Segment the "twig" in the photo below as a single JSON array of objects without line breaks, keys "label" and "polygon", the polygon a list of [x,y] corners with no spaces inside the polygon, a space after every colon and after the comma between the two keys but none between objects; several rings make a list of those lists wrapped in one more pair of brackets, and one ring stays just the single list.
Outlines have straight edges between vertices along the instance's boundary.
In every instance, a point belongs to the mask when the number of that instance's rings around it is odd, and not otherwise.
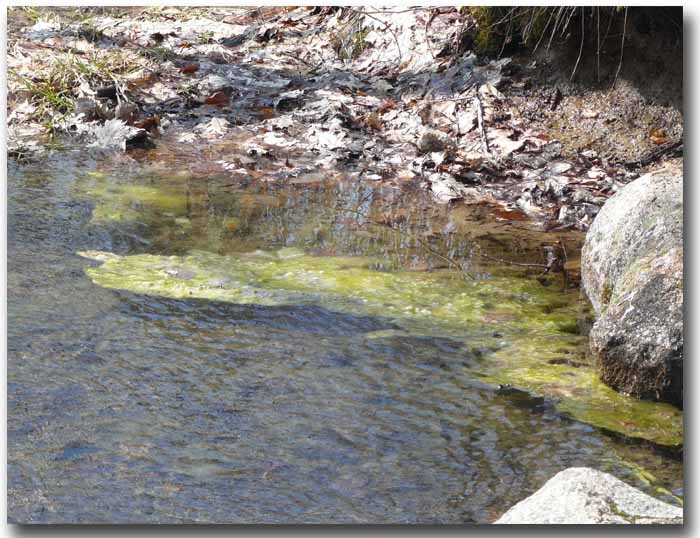
[{"label": "twig", "polygon": [[506,34],[503,40],[503,43],[501,48],[497,57],[500,59],[501,58],[507,44],[512,37],[513,19],[514,18],[510,18],[508,22],[508,26],[506,30]]},{"label": "twig", "polygon": [[480,251],[478,253],[481,257],[502,263],[514,266],[527,267],[535,267],[544,269],[548,269],[550,267],[546,264],[526,263],[521,263],[503,259],[491,256],[484,253]]},{"label": "twig", "polygon": [[569,80],[573,80],[575,74],[577,70],[579,63],[581,59],[583,50],[585,33],[585,15],[582,10],[581,17],[581,33],[582,33],[581,37],[580,48],[578,56],[571,75]]},{"label": "twig", "polygon": [[557,13],[556,18],[549,41],[548,40],[547,50],[550,50],[551,45],[556,34],[557,28],[558,28],[560,19],[565,8],[563,5],[562,7],[560,7]]},{"label": "twig", "polygon": [[415,7],[407,9],[398,11],[382,11],[378,10],[372,11],[363,11],[367,14],[373,13],[378,14],[399,14],[424,10],[435,10],[435,7]]},{"label": "twig", "polygon": [[[436,99],[422,99],[427,104],[440,103],[452,101],[456,102],[469,101],[473,100],[474,97],[466,96],[464,97],[447,97]],[[475,87],[476,83],[472,81],[470,85],[461,92],[463,94],[471,91]]]},{"label": "twig", "polygon": [[474,98],[474,103],[477,110],[477,114],[478,126],[480,133],[482,149],[486,155],[490,155],[484,124],[482,107],[481,105],[481,101],[478,95],[478,90]]},{"label": "twig", "polygon": [[628,8],[626,6],[625,10],[622,39],[621,46],[620,58],[619,63],[612,87],[614,88],[616,84],[622,65],[623,60],[624,46],[625,39],[626,35],[626,25]]},{"label": "twig", "polygon": [[537,17],[538,13],[538,8],[532,8],[531,13],[530,19],[525,27],[522,31],[523,42],[527,43],[533,24]]},{"label": "twig", "polygon": [[425,28],[426,40],[427,45],[430,53],[433,59],[436,58],[432,48],[429,32],[430,25],[433,19],[436,17],[437,13],[436,11],[433,11],[427,19]]},{"label": "twig", "polygon": [[315,65],[297,55],[290,53],[286,52],[282,52],[281,55],[288,57],[293,60],[300,62],[309,67],[309,73],[310,73],[316,70],[324,63],[323,59]]},{"label": "twig", "polygon": [[596,7],[597,17],[597,45],[596,58],[596,62],[597,82],[600,82],[600,54],[601,50],[600,45],[600,6]]},{"label": "twig", "polygon": [[546,34],[546,31],[554,15],[555,11],[552,9],[548,20],[546,24],[543,29],[539,39],[534,48],[533,51],[536,51],[540,45],[543,39]]},{"label": "twig", "polygon": [[682,139],[676,142],[667,144],[653,151],[645,157],[637,161],[633,161],[624,163],[624,166],[628,168],[640,168],[648,165],[654,162],[663,156],[683,148],[684,142]]},{"label": "twig", "polygon": [[491,24],[487,27],[489,30],[494,28],[506,21],[511,19],[511,18],[518,8],[514,7],[512,7],[504,17],[498,21]]},{"label": "twig", "polygon": [[[567,29],[575,13],[578,8],[576,7],[572,7],[569,9],[571,9],[570,13],[565,25],[563,27],[561,32],[561,36],[564,36]],[[582,10],[585,8],[581,8]]]},{"label": "twig", "polygon": [[558,237],[558,240],[562,248],[565,263],[568,262],[568,257],[564,242],[561,237]]},{"label": "twig", "polygon": [[455,35],[454,40],[454,57],[460,54],[461,50],[461,44],[467,30],[471,28],[471,22],[469,27],[467,27],[468,17],[462,15],[460,7],[460,15],[462,16],[462,20],[460,28]]},{"label": "twig", "polygon": [[[426,250],[435,256],[450,264],[474,280],[476,278],[468,270],[464,268],[462,264],[448,257],[441,254],[433,249],[421,239],[416,235],[414,235],[415,240]],[[395,228],[388,227],[393,230]]]},{"label": "twig", "polygon": [[612,24],[612,22],[614,18],[611,13],[611,15],[608,18],[608,24],[605,35],[602,41],[605,43],[609,35]]},{"label": "twig", "polygon": [[382,20],[363,10],[358,10],[351,8],[349,8],[351,11],[368,16],[368,17],[381,23],[385,26],[385,29],[389,30],[394,38],[396,43],[399,57],[398,60],[398,66],[400,66],[403,57],[400,46],[400,43],[397,35],[388,22]]}]

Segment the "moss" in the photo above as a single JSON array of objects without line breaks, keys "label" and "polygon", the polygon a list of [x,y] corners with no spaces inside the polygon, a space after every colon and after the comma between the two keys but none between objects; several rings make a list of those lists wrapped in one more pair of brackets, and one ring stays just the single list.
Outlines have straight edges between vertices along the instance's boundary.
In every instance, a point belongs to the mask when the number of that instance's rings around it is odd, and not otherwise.
[{"label": "moss", "polygon": [[95,208],[93,212],[93,222],[103,222],[113,220],[121,221],[138,219],[144,212],[144,207],[151,210],[156,211],[166,216],[174,217],[186,214],[187,208],[187,202],[184,193],[164,190],[160,188],[135,185],[113,187],[102,193],[103,199]]},{"label": "moss", "polygon": [[360,257],[315,257],[295,248],[222,255],[193,250],[184,256],[160,256],[145,254],[124,257],[102,252],[85,252],[80,255],[103,263],[99,266],[86,268],[86,272],[95,283],[104,287],[174,298],[195,298],[262,305],[315,304],[336,311],[375,316],[398,324],[401,330],[414,335],[434,336],[439,334],[462,339],[468,334],[470,348],[491,349],[488,359],[479,362],[479,375],[492,383],[508,383],[554,399],[559,409],[580,420],[615,431],[669,445],[682,443],[682,414],[670,405],[638,401],[617,393],[598,381],[593,366],[550,363],[566,351],[575,355],[587,346],[587,338],[561,330],[574,325],[580,310],[577,293],[567,293],[568,302],[563,301],[561,291],[543,287],[531,279],[503,275],[480,281],[466,281],[453,271],[416,272],[412,271],[383,272],[372,269],[378,260]]},{"label": "moss", "polygon": [[576,320],[571,320],[560,323],[559,328],[560,331],[565,333],[577,335],[580,334],[580,330],[578,324]]},{"label": "moss", "polygon": [[[489,373],[484,380],[496,383],[507,383],[554,399],[558,409],[581,421],[634,438],[646,439],[663,445],[674,446],[683,443],[682,411],[669,404],[638,400],[618,393],[600,381],[594,368],[590,366],[577,367],[566,364],[547,364],[561,352],[562,346],[556,350],[552,345],[553,336],[543,333],[530,336],[503,347],[488,357]],[[574,338],[569,344],[571,350],[579,349]],[[585,346],[585,337],[578,341]]]},{"label": "moss", "polygon": [[487,7],[479,7],[475,6],[467,8],[469,14],[473,18],[475,26],[474,43],[475,51],[479,54],[493,54],[497,52],[502,45],[501,41],[497,40],[497,34],[494,30],[495,24],[498,18],[497,8]]},{"label": "moss", "polygon": [[614,514],[622,518],[626,521],[633,524],[635,523],[638,517],[627,513],[620,509],[614,501],[610,499],[607,500],[610,511]]},{"label": "moss", "polygon": [[468,13],[473,19],[475,28],[473,39],[476,54],[491,55],[497,54],[508,44],[518,41],[525,45],[534,46],[543,35],[551,21],[551,9],[546,7],[531,7],[519,9],[491,6],[476,6],[466,8]]},{"label": "moss", "polygon": [[567,307],[570,303],[568,301],[561,299],[557,299],[559,300],[554,300],[550,303],[545,304],[542,308],[543,313],[550,314],[554,312],[559,309]]}]

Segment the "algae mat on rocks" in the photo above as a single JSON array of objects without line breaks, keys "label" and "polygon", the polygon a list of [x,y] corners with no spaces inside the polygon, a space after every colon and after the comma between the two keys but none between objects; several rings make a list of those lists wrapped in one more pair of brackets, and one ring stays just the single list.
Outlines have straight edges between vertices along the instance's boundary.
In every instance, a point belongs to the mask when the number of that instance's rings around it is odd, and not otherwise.
[{"label": "algae mat on rocks", "polygon": [[[193,251],[183,256],[166,256],[147,254],[121,256],[105,252],[80,252],[82,256],[102,263],[85,270],[94,283],[103,287],[171,298],[195,298],[244,304],[271,305],[318,305],[335,311],[374,316],[395,324],[397,329],[420,335],[447,335],[463,342],[465,355],[471,359],[464,364],[478,377],[489,383],[507,383],[545,397],[549,402],[578,420],[613,431],[667,445],[682,444],[682,414],[670,405],[638,401],[616,393],[597,381],[595,370],[585,357],[585,337],[578,335],[574,324],[581,311],[576,296],[542,286],[536,280],[505,271],[494,272],[490,278],[469,281],[457,271],[414,272],[410,271],[385,272],[372,269],[373,259],[360,257],[311,256],[296,247],[276,250],[220,255],[205,251]],[[367,333],[366,337],[391,337]]]}]

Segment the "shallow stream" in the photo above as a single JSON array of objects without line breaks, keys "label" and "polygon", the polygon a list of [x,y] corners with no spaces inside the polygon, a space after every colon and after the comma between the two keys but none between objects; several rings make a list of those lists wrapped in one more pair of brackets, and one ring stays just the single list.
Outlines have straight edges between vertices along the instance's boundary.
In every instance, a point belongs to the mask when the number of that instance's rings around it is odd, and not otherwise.
[{"label": "shallow stream", "polygon": [[560,281],[489,260],[518,254],[526,262],[532,251],[518,221],[490,228],[477,208],[435,206],[423,193],[346,181],[341,176],[311,172],[281,186],[256,181],[248,184],[130,165],[103,167],[76,152],[66,152],[37,165],[9,165],[8,190],[8,514],[11,522],[216,523],[441,523],[490,522],[564,468],[584,465],[604,470],[670,503],[682,496],[682,414],[671,406],[634,401],[599,384],[587,354],[586,319],[590,314],[577,289],[563,290]]}]

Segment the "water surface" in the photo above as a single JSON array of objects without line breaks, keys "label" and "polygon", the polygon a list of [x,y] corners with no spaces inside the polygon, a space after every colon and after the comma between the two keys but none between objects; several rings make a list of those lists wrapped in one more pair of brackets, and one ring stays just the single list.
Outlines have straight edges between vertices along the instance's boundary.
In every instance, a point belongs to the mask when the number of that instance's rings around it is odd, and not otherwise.
[{"label": "water surface", "polygon": [[[577,293],[500,266],[479,264],[473,244],[478,228],[471,211],[438,207],[422,194],[309,174],[281,187],[250,184],[128,167],[97,170],[97,164],[67,152],[38,165],[9,168],[8,198],[8,503],[11,522],[216,523],[441,523],[490,522],[565,467],[591,465],[671,502],[683,493],[681,462],[634,436],[671,444],[681,436],[680,414],[668,406],[638,403],[599,387],[586,355],[586,339],[577,328],[586,310]],[[517,251],[505,234],[493,242],[510,255]],[[530,392],[498,389],[500,381]]]}]

